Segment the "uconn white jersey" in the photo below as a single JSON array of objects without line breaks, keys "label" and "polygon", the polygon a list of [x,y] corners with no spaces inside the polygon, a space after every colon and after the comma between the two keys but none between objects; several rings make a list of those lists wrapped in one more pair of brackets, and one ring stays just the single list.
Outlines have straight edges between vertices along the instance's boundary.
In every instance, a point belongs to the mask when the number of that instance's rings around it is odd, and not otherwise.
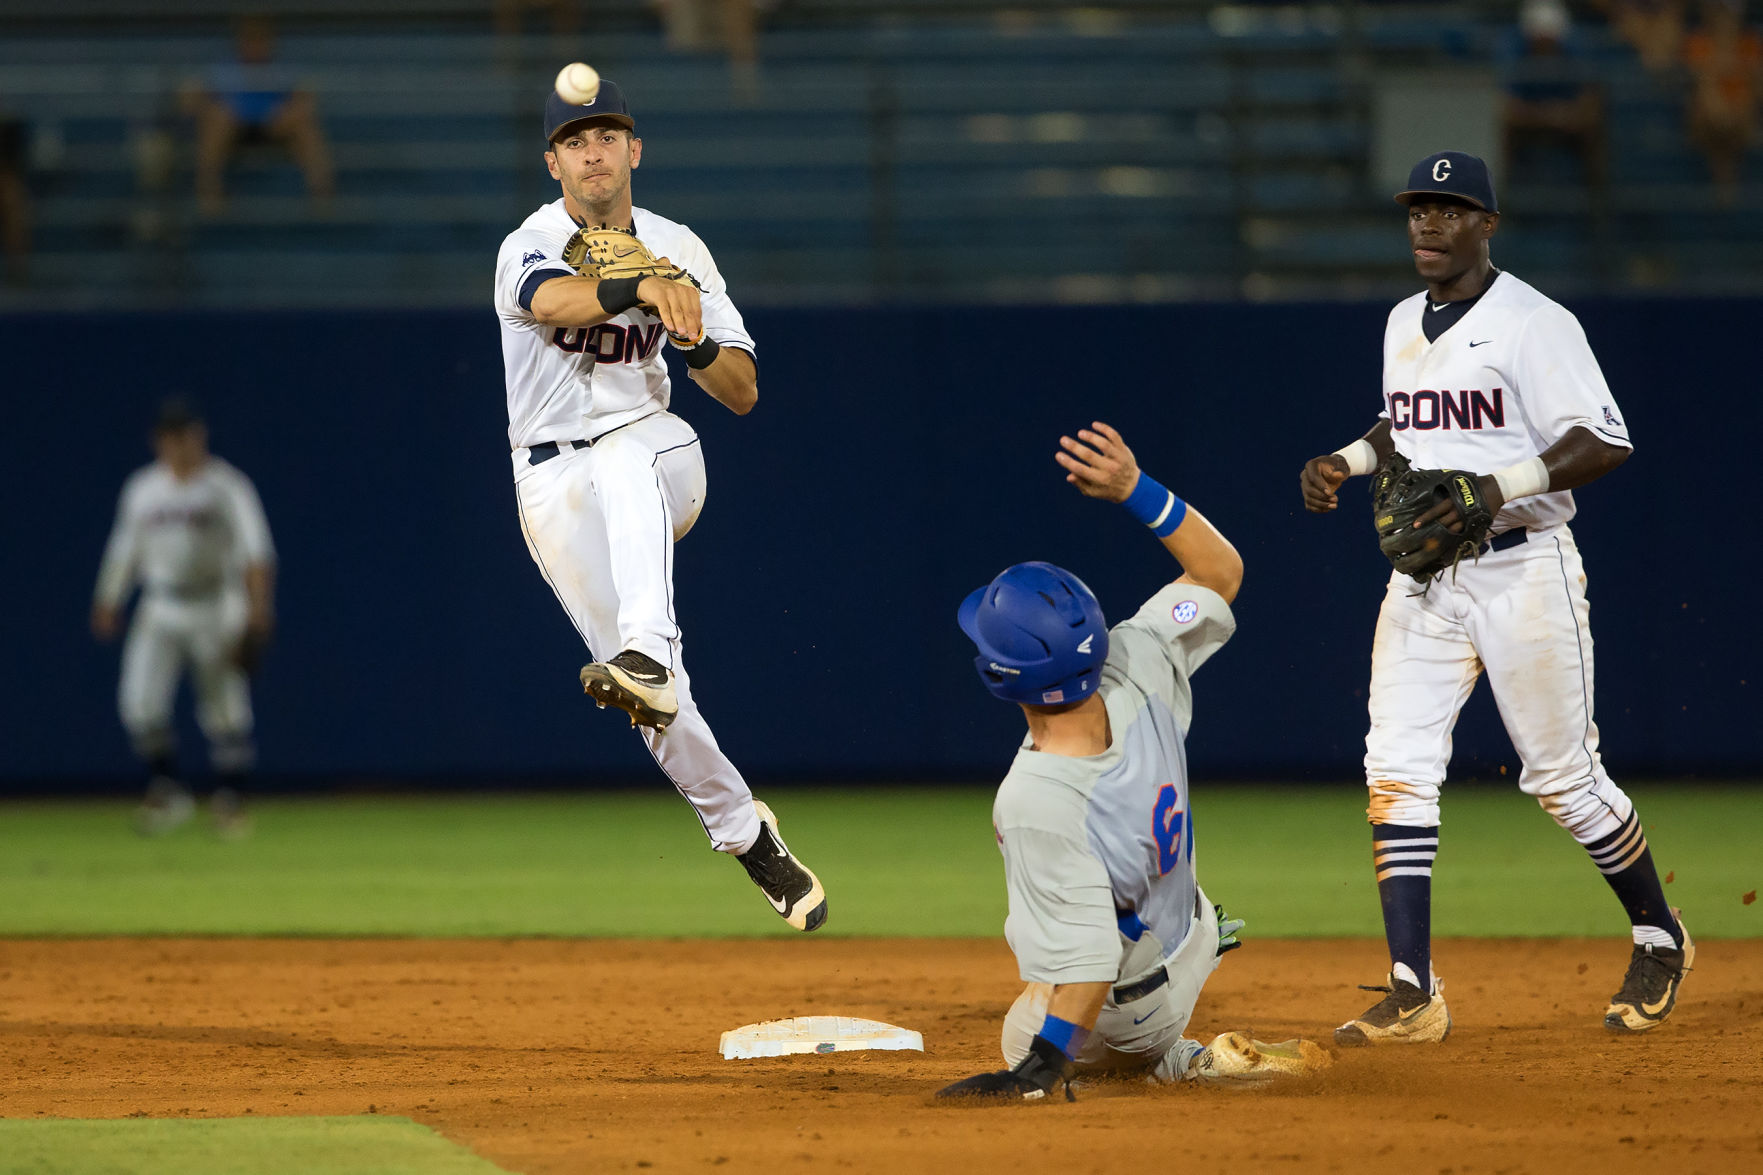
[{"label": "uconn white jersey", "polygon": [[[563,248],[578,228],[559,199],[538,209],[504,240],[498,255],[494,299],[501,326],[511,447],[517,449],[546,441],[589,439],[669,407],[671,387],[663,350],[667,338],[661,320],[636,307],[602,324],[584,328],[553,327],[537,322],[530,310],[533,289],[550,277],[575,275],[562,259]],[[653,254],[684,268],[700,285],[703,328],[716,343],[755,353],[755,346],[706,245],[686,227],[641,208],[633,208],[633,230]]]},{"label": "uconn white jersey", "polygon": [[1111,629],[1109,650],[1098,689],[1108,711],[1111,745],[1099,755],[1080,758],[1038,752],[1026,739],[999,789],[993,812],[995,833],[1004,859],[1009,905],[1005,934],[1025,982],[1070,983],[1135,979],[1165,961],[1179,947],[1195,921],[1197,887],[1184,741],[1194,713],[1190,677],[1235,631],[1231,609],[1218,594],[1192,583],[1175,583],[1156,593],[1134,616]]},{"label": "uconn white jersey", "polygon": [[187,482],[178,480],[166,466],[156,463],[136,471],[126,482],[119,501],[117,517],[104,554],[97,593],[100,603],[117,606],[137,581],[148,591],[179,596],[209,596],[239,586],[245,566],[273,561],[274,549],[260,500],[249,478],[229,463],[211,455]]},{"label": "uconn white jersey", "polygon": [[[1462,318],[1429,343],[1424,332],[1424,316],[1435,312],[1425,291],[1399,303],[1389,315],[1384,348],[1383,395],[1395,448],[1418,467],[1459,469],[1482,474],[1538,456],[1575,427],[1585,427],[1607,443],[1632,449],[1626,424],[1575,315],[1509,273],[1501,272]],[[1559,491],[1524,498],[1503,506],[1492,529],[1497,533],[1520,526],[1539,530],[1569,521],[1576,511],[1571,492]]]}]

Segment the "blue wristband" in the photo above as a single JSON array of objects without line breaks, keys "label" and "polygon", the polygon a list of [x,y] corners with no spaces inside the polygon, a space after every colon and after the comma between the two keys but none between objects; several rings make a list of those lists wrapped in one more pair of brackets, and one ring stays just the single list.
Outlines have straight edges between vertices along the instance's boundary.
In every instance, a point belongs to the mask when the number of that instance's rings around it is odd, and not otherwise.
[{"label": "blue wristband", "polygon": [[1087,1032],[1075,1024],[1049,1014],[1039,1032],[1040,1036],[1058,1048],[1069,1059],[1075,1059],[1076,1052],[1080,1049]]},{"label": "blue wristband", "polygon": [[1142,471],[1130,496],[1122,504],[1135,519],[1147,526],[1160,538],[1169,536],[1181,525],[1187,511],[1187,504],[1172,492]]}]

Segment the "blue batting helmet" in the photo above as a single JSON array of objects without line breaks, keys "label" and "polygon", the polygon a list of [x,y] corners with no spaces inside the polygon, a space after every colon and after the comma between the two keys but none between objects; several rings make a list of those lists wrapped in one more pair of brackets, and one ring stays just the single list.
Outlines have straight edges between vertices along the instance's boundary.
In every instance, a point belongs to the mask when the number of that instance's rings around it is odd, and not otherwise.
[{"label": "blue batting helmet", "polygon": [[1056,705],[1079,701],[1095,694],[1109,645],[1109,635],[1100,605],[1088,587],[1073,573],[1046,562],[1028,562],[1009,567],[986,586],[968,595],[958,609],[957,623],[980,650],[974,664],[990,693],[1004,700],[1032,705]]}]

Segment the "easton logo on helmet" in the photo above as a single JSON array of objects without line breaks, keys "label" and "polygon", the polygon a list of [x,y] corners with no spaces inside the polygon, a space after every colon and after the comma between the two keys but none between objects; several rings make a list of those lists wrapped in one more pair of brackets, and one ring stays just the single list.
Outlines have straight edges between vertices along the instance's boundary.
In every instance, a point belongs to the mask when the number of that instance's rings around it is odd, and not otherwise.
[{"label": "easton logo on helmet", "polygon": [[1095,695],[1109,648],[1109,636],[1102,611],[1091,590],[1074,574],[1046,562],[1026,562],[1009,567],[989,584],[968,594],[957,610],[956,622],[976,647],[975,666],[987,690],[1000,699],[1026,705],[1061,705]]}]

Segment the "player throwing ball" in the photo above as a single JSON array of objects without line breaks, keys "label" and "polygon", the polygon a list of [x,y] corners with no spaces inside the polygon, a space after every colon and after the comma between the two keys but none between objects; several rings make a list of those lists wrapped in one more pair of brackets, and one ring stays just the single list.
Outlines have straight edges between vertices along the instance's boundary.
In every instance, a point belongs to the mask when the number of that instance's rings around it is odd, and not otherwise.
[{"label": "player throwing ball", "polygon": [[941,1090],[940,1097],[1017,1101],[1064,1091],[1067,1071],[1142,1070],[1158,1081],[1254,1084],[1326,1065],[1326,1053],[1307,1040],[1265,1045],[1233,1032],[1205,1046],[1183,1035],[1202,987],[1243,923],[1224,922],[1198,887],[1184,743],[1193,713],[1191,677],[1235,632],[1230,606],[1243,578],[1239,553],[1202,515],[1142,472],[1118,432],[1101,422],[1062,441],[1056,458],[1083,495],[1119,503],[1155,533],[1184,572],[1111,631],[1092,592],[1074,574],[1044,562],[1017,564],[968,596],[958,610],[958,624],[979,649],[975,664],[989,692],[1020,707],[1029,730],[995,798],[994,829],[1004,860],[1009,903],[1006,936],[1027,986],[1005,1018],[1001,1051],[1010,1069],[971,1077]]},{"label": "player throwing ball", "polygon": [[673,544],[691,529],[703,505],[707,479],[699,440],[691,426],[669,411],[672,389],[662,345],[678,348],[695,383],[736,414],[749,413],[757,399],[755,348],[707,247],[688,228],[632,204],[631,176],[642,160],[642,143],[617,85],[605,80],[589,103],[572,105],[554,91],[545,105],[545,162],[563,195],[535,212],[501,244],[494,298],[501,326],[517,508],[530,554],[596,659],[581,671],[582,686],[597,703],[627,711],[661,768],[695,810],[715,849],[736,855],[778,914],[800,931],[823,925],[828,907],[821,883],[786,848],[769,807],[755,801],[743,777],[721,750],[690,694],[673,599]]},{"label": "player throwing ball", "polygon": [[1374,472],[1374,516],[1383,549],[1394,564],[1373,641],[1366,764],[1374,861],[1392,966],[1384,999],[1336,1030],[1337,1042],[1353,1045],[1442,1041],[1452,1024],[1430,956],[1431,872],[1440,842],[1440,797],[1458,713],[1484,669],[1523,767],[1518,784],[1582,845],[1624,906],[1634,930],[1631,963],[1603,1021],[1615,1033],[1647,1032],[1668,1017],[1696,950],[1676,911],[1668,907],[1635,806],[1604,770],[1593,712],[1593,663],[1583,565],[1568,523],[1577,509],[1570,491],[1616,469],[1633,449],[1625,425],[1580,325],[1571,313],[1490,261],[1489,244],[1500,218],[1490,173],[1481,158],[1447,150],[1419,162],[1396,201],[1406,206],[1409,243],[1426,290],[1395,306],[1385,335],[1382,418],[1361,440],[1307,462],[1300,475],[1303,500],[1312,513],[1333,512],[1346,477]]}]

